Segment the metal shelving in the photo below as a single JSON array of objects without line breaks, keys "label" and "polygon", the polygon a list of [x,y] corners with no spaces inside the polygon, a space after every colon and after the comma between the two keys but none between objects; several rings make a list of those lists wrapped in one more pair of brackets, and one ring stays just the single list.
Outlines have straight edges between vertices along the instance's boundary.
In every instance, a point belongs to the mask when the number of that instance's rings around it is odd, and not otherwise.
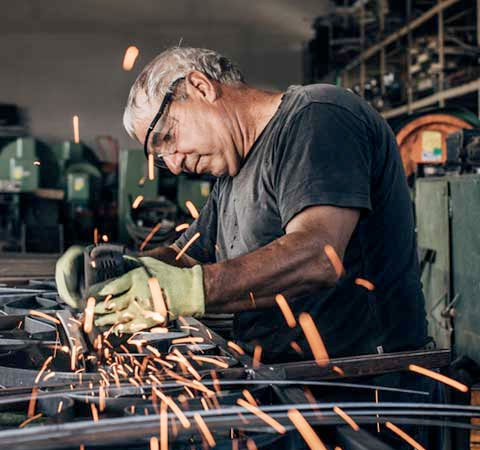
[{"label": "metal shelving", "polygon": [[[406,25],[389,35],[383,38],[376,44],[361,52],[359,56],[343,68],[340,73],[343,85],[348,86],[348,82],[353,71],[359,69],[360,92],[361,96],[365,92],[366,72],[366,63],[379,54],[379,67],[378,72],[381,84],[381,93],[385,94],[384,77],[386,70],[386,47],[403,37],[407,37],[407,79],[406,100],[405,104],[382,112],[383,116],[388,119],[404,114],[409,114],[421,108],[436,104],[440,107],[444,106],[446,100],[462,96],[466,94],[478,92],[477,105],[478,112],[480,116],[480,77],[464,84],[446,89],[444,88],[445,84],[444,70],[445,66],[445,49],[444,42],[445,36],[444,11],[451,6],[459,2],[459,0],[438,0],[437,4],[415,19],[408,20]],[[438,63],[439,61],[438,89],[435,93],[417,100],[413,99],[412,82],[412,76],[409,69],[410,63],[410,50],[412,46],[412,31],[436,16],[437,17]],[[476,44],[480,46],[480,0],[476,0]],[[382,10],[379,15],[380,31],[386,19]],[[407,0],[407,19],[410,14],[412,0]],[[361,31],[365,24],[361,23]],[[360,36],[365,36],[363,31]]]}]

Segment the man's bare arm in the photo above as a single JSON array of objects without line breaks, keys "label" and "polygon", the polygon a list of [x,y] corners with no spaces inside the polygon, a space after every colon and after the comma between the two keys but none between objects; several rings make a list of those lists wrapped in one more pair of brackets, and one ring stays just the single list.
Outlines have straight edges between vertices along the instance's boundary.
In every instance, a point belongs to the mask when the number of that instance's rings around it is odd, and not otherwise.
[{"label": "man's bare arm", "polygon": [[141,253],[140,256],[147,256],[155,258],[164,262],[171,265],[179,267],[192,267],[195,265],[199,264],[199,262],[189,256],[185,253],[179,260],[176,259],[177,255],[180,251],[180,248],[174,244],[167,247],[158,247],[154,249]]},{"label": "man's bare arm", "polygon": [[[300,295],[308,293],[320,288],[334,286],[338,278],[334,269],[324,250],[325,245],[331,244],[341,260],[351,236],[358,222],[360,212],[354,209],[325,206],[314,206],[306,209],[294,217],[287,225],[285,235],[262,248],[237,258],[210,265],[203,266],[206,303],[206,310],[214,312],[234,312],[272,306],[275,304],[274,298],[276,294],[281,293],[291,300]],[[254,297],[254,303],[251,299],[250,292]]]}]

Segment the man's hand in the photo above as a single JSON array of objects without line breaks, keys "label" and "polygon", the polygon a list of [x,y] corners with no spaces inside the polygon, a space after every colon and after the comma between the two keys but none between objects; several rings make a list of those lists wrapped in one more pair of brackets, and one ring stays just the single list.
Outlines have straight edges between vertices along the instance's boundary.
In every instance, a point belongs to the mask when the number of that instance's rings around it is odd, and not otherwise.
[{"label": "man's hand", "polygon": [[84,269],[83,247],[79,246],[72,246],[59,258],[56,264],[55,275],[55,279],[58,292],[61,298],[70,306],[74,308],[78,308],[81,300],[80,285],[81,274]]},{"label": "man's hand", "polygon": [[113,296],[110,300],[100,302],[96,305],[95,313],[100,316],[95,323],[100,326],[117,324],[116,331],[132,332],[150,328],[155,325],[161,325],[154,311],[152,297],[148,282],[150,275],[157,279],[167,304],[168,314],[168,319],[176,319],[179,315],[201,317],[205,312],[205,301],[202,266],[198,265],[191,268],[178,268],[149,257],[138,258],[148,271],[143,267],[137,268],[111,282],[92,288],[88,294],[99,297]]}]

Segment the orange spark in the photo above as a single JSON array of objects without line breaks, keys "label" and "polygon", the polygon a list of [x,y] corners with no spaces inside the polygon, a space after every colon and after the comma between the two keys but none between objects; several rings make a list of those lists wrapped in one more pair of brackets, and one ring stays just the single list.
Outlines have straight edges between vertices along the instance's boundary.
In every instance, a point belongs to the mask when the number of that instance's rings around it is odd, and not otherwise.
[{"label": "orange spark", "polygon": [[235,351],[241,355],[244,355],[245,353],[243,349],[237,344],[231,341],[228,341],[227,344],[227,346],[231,348]]},{"label": "orange spark", "polygon": [[103,234],[102,237],[103,242],[107,243],[109,242],[109,238],[107,234]]},{"label": "orange spark", "polygon": [[135,199],[133,203],[132,204],[132,209],[136,209],[144,199],[144,196],[142,195],[138,195]]},{"label": "orange spark", "polygon": [[347,424],[351,426],[351,428],[355,431],[359,431],[359,429],[360,429],[358,425],[347,413],[337,406],[333,406],[333,411],[341,417]]},{"label": "orange spark", "polygon": [[189,224],[187,223],[182,223],[184,224],[180,224],[176,226],[175,231],[178,232],[183,231],[189,228]]},{"label": "orange spark", "polygon": [[315,360],[319,366],[326,366],[329,361],[329,357],[326,349],[324,345],[323,341],[313,320],[310,314],[302,312],[299,317],[299,322],[302,329],[306,337],[315,359]]},{"label": "orange spark", "polygon": [[57,410],[57,414],[60,414],[61,410],[62,412],[63,405],[63,401],[62,399],[59,403]]},{"label": "orange spark", "polygon": [[338,278],[340,278],[345,272],[343,265],[341,260],[334,249],[331,245],[327,244],[324,248],[324,251],[333,267],[335,271]]},{"label": "orange spark", "polygon": [[294,328],[296,325],[296,321],[292,311],[288,303],[283,295],[279,294],[275,295],[275,300],[281,311],[287,323],[287,324],[290,328]]},{"label": "orange spark", "polygon": [[153,153],[149,153],[148,156],[148,179],[152,181],[154,180],[154,157]]},{"label": "orange spark", "polygon": [[36,403],[37,397],[38,389],[35,385],[35,387],[33,387],[31,396],[29,401],[28,408],[27,416],[29,417],[33,417],[35,412]]},{"label": "orange spark", "polygon": [[73,118],[73,124],[74,142],[75,144],[79,144],[80,143],[79,126],[79,117],[78,115],[74,115]]},{"label": "orange spark", "polygon": [[250,291],[249,294],[249,298],[254,308],[256,308],[256,304],[253,292]]},{"label": "orange spark", "polygon": [[258,368],[261,364],[261,358],[263,349],[262,348],[260,345],[256,345],[254,349],[253,358],[252,364],[253,368]]},{"label": "orange spark", "polygon": [[200,233],[198,232],[192,236],[192,237],[185,245],[180,251],[177,255],[175,259],[178,260],[182,257],[191,245],[200,237]]},{"label": "orange spark", "polygon": [[167,405],[166,403],[162,401],[161,403],[160,412],[160,432],[161,450],[168,450],[168,424]]},{"label": "orange spark", "polygon": [[43,373],[51,362],[53,358],[52,356],[49,356],[44,362],[34,381],[35,384],[37,384],[41,377]]},{"label": "orange spark", "polygon": [[453,379],[422,367],[411,363],[408,367],[409,370],[418,373],[436,380],[440,382],[448,385],[462,392],[468,392],[469,388],[465,385]]},{"label": "orange spark", "polygon": [[29,315],[36,316],[52,322],[58,325],[60,325],[60,321],[57,319],[53,317],[48,314],[44,313],[40,311],[34,310],[29,310]]},{"label": "orange spark", "polygon": [[336,372],[338,374],[343,377],[345,376],[345,372],[339,367],[335,365],[333,366],[332,367],[332,371]]},{"label": "orange spark", "polygon": [[[95,227],[94,230],[94,236],[93,240],[95,245],[97,245],[99,242],[99,233],[98,228]],[[95,267],[94,265],[93,267]]]},{"label": "orange spark", "polygon": [[252,438],[248,438],[246,443],[247,449],[248,450],[258,450],[258,449],[253,439]]},{"label": "orange spark", "polygon": [[197,209],[193,203],[189,200],[187,200],[185,204],[186,207],[189,212],[194,219],[196,219],[199,217],[199,213]]},{"label": "orange spark", "polygon": [[22,428],[26,426],[26,425],[39,418],[43,416],[43,413],[38,413],[38,414],[27,419],[20,424],[18,428]]},{"label": "orange spark", "polygon": [[47,381],[52,378],[55,377],[56,373],[52,371],[53,372],[48,373],[43,379],[44,382]]},{"label": "orange spark", "polygon": [[159,445],[158,438],[156,437],[151,437],[150,440],[150,450],[159,450]]},{"label": "orange spark", "polygon": [[152,297],[155,312],[159,313],[163,317],[165,322],[167,316],[167,310],[166,303],[164,298],[157,278],[153,277],[148,278],[148,283]]},{"label": "orange spark", "polygon": [[316,450],[328,450],[327,449],[313,429],[300,412],[296,409],[290,409],[288,412],[288,416],[290,420],[295,426],[311,450]]},{"label": "orange spark", "polygon": [[139,49],[135,46],[129,46],[126,50],[125,52],[123,61],[122,66],[123,70],[128,71],[132,70],[132,69],[139,54]]},{"label": "orange spark", "polygon": [[291,341],[290,344],[291,348],[296,352],[301,355],[303,355],[303,352],[301,348],[297,342],[295,341]]},{"label": "orange spark", "polygon": [[376,290],[374,284],[369,281],[365,279],[360,278],[356,278],[354,283],[365,288],[370,291]]},{"label": "orange spark", "polygon": [[85,333],[87,333],[87,334],[91,332],[93,328],[94,310],[96,302],[96,299],[93,297],[89,297],[87,301],[87,305],[85,309],[85,315],[83,328]]},{"label": "orange spark", "polygon": [[36,166],[40,166],[41,164],[41,162],[37,160],[36,160],[32,163]]},{"label": "orange spark", "polygon": [[144,241],[141,244],[139,248],[142,252],[146,246],[158,231],[161,228],[162,224],[161,222],[160,222],[155,225],[146,237]]},{"label": "orange spark", "polygon": [[177,338],[172,340],[172,344],[181,344],[185,343],[194,344],[202,343],[204,342],[204,338],[202,337],[185,337],[183,338]]},{"label": "orange spark", "polygon": [[228,368],[229,366],[225,361],[221,361],[214,358],[215,357],[210,357],[198,356],[192,355],[192,359],[199,362],[204,362],[212,364],[217,366],[221,368]]},{"label": "orange spark", "polygon": [[404,440],[417,450],[426,450],[423,446],[406,433],[398,427],[392,423],[388,421],[385,424],[385,426],[395,433]]},{"label": "orange spark", "polygon": [[99,418],[98,411],[94,403],[92,403],[90,404],[93,420],[94,422],[98,422]]},{"label": "orange spark", "polygon": [[195,413],[194,416],[195,421],[196,421],[198,426],[204,437],[210,447],[215,447],[216,443],[211,433],[203,419],[198,413]]},{"label": "orange spark", "polygon": [[284,426],[267,414],[259,409],[259,408],[252,405],[243,399],[237,399],[237,404],[243,407],[253,414],[257,415],[261,419],[277,431],[278,433],[283,434],[287,431]]}]

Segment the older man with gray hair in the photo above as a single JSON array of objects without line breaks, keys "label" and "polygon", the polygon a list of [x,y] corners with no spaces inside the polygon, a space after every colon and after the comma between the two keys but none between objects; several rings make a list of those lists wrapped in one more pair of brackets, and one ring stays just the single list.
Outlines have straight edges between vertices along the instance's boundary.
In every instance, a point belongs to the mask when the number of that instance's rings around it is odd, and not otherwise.
[{"label": "older man with gray hair", "polygon": [[[147,156],[152,154],[156,164],[175,173],[213,174],[217,179],[212,192],[199,217],[171,247],[154,249],[140,258],[164,291],[170,318],[189,315],[199,317],[206,313],[235,313],[234,335],[246,348],[263,347],[262,362],[282,362],[314,358],[298,318],[312,316],[330,357],[423,349],[429,342],[424,302],[420,280],[411,203],[394,134],[380,115],[354,93],[331,85],[291,86],[284,92],[269,92],[249,86],[234,62],[212,50],[180,47],[166,50],[146,66],[132,86],[124,115],[124,125],[129,134],[143,145]],[[108,309],[102,301],[96,306],[97,325],[113,325],[120,332],[132,332],[158,325],[158,317],[144,313],[153,309],[146,271],[139,267],[102,287],[97,296],[114,296]],[[66,252],[57,265],[57,281],[62,298],[74,306],[78,297],[77,255]],[[434,392],[431,382],[414,380],[409,373],[371,381],[398,386],[411,386]],[[275,299],[281,293],[294,315],[287,321]],[[177,255],[194,237],[198,237],[178,260]],[[426,435],[417,434],[419,441],[426,442]]]}]

